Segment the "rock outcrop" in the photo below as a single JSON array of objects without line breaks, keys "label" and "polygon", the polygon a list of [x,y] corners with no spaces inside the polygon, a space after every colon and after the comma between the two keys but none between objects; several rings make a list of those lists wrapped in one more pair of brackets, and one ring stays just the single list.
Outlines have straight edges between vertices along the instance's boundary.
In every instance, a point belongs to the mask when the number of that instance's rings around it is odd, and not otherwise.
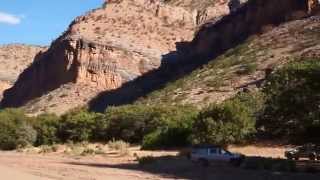
[{"label": "rock outcrop", "polygon": [[45,51],[46,47],[35,46],[19,44],[9,44],[11,45],[6,45],[0,46],[0,65],[1,63],[0,70],[0,101],[2,98],[3,91],[11,87],[15,82],[21,72],[31,64],[33,60],[37,53],[41,51]]},{"label": "rock outcrop", "polygon": [[287,21],[298,19],[309,16],[310,14],[310,8],[309,3],[314,0],[251,0],[245,4],[236,11],[235,11],[216,22],[204,24],[192,42],[193,53],[203,56],[209,56],[209,57],[218,52],[222,52],[226,50],[249,37],[250,35],[262,32],[263,28],[267,26],[275,26]]},{"label": "rock outcrop", "polygon": [[[252,36],[240,44],[215,58],[207,64],[195,69],[192,73],[188,74],[176,81],[172,81],[170,85],[166,85],[146,95],[141,96],[135,103],[155,105],[164,104],[169,104],[173,105],[182,104],[192,104],[199,107],[205,107],[212,103],[219,103],[233,96],[239,92],[246,91],[254,91],[261,86],[266,76],[273,70],[281,67],[285,64],[297,60],[320,59],[320,16],[313,16],[303,19],[284,23],[269,30]],[[102,106],[102,110],[107,106]]]},{"label": "rock outcrop", "polygon": [[[85,15],[77,18],[73,21],[67,31],[60,37],[52,43],[50,48],[45,52],[39,53],[35,58],[33,64],[20,74],[19,78],[13,87],[4,93],[4,97],[1,103],[1,107],[19,107],[54,90],[59,89],[68,94],[68,90],[62,90],[65,84],[72,84],[79,87],[95,89],[95,93],[119,88],[122,84],[132,80],[159,67],[163,56],[176,49],[176,42],[182,42],[192,40],[194,32],[201,23],[218,16],[222,16],[229,13],[228,1],[222,0],[212,4],[204,8],[190,8],[187,6],[180,6],[169,3],[165,3],[160,0],[136,0],[128,1],[112,0],[107,3],[101,8],[93,10]],[[77,96],[70,95],[68,101],[78,101]],[[91,99],[83,99],[83,102],[73,104],[83,105]],[[81,92],[70,90],[70,93]]]},{"label": "rock outcrop", "polygon": [[[212,61],[220,55],[233,48],[235,48],[245,42],[249,37],[261,34],[271,30],[286,22],[306,18],[312,15],[308,10],[308,0],[251,0],[243,4],[238,4],[232,12],[224,17],[208,21],[200,27],[191,43],[180,43],[181,47],[177,51],[170,55],[178,55],[176,62],[170,58],[162,64],[161,68],[149,75],[143,76],[136,81],[129,83],[114,91],[102,93],[90,102],[91,109],[95,110],[104,111],[107,106],[114,105],[120,105],[134,102],[138,99],[143,97],[166,86],[167,82],[173,82],[190,74],[193,74],[193,71]],[[258,65],[244,64],[249,60],[238,61],[238,56],[233,59],[230,59],[231,63],[225,62],[227,66],[236,62],[239,67],[242,63],[251,68]],[[218,97],[220,93],[216,93],[217,97],[211,97],[211,99],[218,99],[223,100],[236,92],[229,86],[220,91],[231,92],[223,98]],[[213,80],[214,81],[207,84],[224,84],[223,80]],[[240,85],[250,81],[250,77],[246,76]],[[196,90],[195,97],[199,93],[204,90]],[[240,84],[235,81],[231,84]],[[195,92],[191,92],[190,96]],[[149,87],[152,83],[152,88]],[[265,52],[259,52],[263,54]],[[156,78],[156,83],[154,82]]]}]

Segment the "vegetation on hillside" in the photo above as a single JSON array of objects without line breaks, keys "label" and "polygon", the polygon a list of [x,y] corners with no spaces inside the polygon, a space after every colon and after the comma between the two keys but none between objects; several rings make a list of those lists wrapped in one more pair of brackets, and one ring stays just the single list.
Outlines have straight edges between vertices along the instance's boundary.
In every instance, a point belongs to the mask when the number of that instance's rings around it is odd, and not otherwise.
[{"label": "vegetation on hillside", "polygon": [[272,74],[267,80],[263,91],[266,95],[266,99],[265,108],[259,119],[259,126],[268,136],[275,137],[285,137],[295,141],[319,141],[320,131],[320,78],[320,63],[319,59],[302,59],[301,62],[295,62],[288,65]]},{"label": "vegetation on hillside", "polygon": [[[257,49],[252,47],[252,39],[249,39],[244,43],[228,51],[202,67],[195,70],[191,73],[173,82],[167,83],[164,88],[155,91],[137,100],[136,103],[147,104],[159,104],[164,103],[173,105],[178,104],[189,103],[188,99],[193,96],[199,96],[203,95],[205,97],[199,101],[197,105],[204,105],[211,98],[210,94],[214,92],[221,92],[222,87],[230,87],[235,77],[253,75],[257,70],[257,58],[266,54],[265,50]],[[196,91],[202,89],[195,95],[193,91]]]},{"label": "vegetation on hillside", "polygon": [[193,143],[208,143],[224,145],[232,143],[241,143],[263,137],[291,140],[291,142],[319,141],[320,124],[319,120],[320,114],[320,83],[319,79],[320,71],[320,59],[300,59],[277,70],[268,76],[261,91],[243,92],[220,104],[212,104],[201,110],[196,109],[192,106],[173,105],[153,105],[135,104],[108,108],[105,113],[99,113],[89,112],[85,109],[76,109],[60,117],[50,114],[43,114],[36,117],[27,117],[20,109],[5,109],[0,111],[0,149],[8,150],[29,145],[42,145],[69,142],[107,142],[117,140],[121,140],[132,143],[142,144],[142,148],[147,149],[167,148],[191,145]]}]

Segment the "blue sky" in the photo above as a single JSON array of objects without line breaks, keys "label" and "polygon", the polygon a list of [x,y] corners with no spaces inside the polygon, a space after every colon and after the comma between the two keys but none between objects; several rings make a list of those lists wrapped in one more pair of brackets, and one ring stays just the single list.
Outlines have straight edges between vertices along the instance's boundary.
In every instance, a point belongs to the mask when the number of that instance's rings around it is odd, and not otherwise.
[{"label": "blue sky", "polygon": [[0,44],[21,43],[39,45],[49,45],[51,41],[57,38],[62,32],[66,30],[68,26],[74,18],[94,8],[100,7],[104,0],[0,0]]}]

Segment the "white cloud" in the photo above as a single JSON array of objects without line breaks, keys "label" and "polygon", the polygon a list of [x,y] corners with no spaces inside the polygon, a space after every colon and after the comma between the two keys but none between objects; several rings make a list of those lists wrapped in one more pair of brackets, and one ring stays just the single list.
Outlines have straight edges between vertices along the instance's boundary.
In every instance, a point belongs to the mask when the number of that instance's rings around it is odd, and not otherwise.
[{"label": "white cloud", "polygon": [[4,12],[0,12],[0,23],[3,23],[12,25],[16,25],[21,23],[21,17],[15,16],[17,15],[9,14]]}]

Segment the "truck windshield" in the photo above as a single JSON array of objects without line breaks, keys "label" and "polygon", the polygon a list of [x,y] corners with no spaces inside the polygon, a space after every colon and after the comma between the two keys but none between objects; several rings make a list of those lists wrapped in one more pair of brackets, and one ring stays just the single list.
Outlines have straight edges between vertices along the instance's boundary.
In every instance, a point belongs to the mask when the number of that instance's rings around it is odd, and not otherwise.
[{"label": "truck windshield", "polygon": [[232,154],[228,151],[223,149],[221,150],[221,154],[230,155]]}]

